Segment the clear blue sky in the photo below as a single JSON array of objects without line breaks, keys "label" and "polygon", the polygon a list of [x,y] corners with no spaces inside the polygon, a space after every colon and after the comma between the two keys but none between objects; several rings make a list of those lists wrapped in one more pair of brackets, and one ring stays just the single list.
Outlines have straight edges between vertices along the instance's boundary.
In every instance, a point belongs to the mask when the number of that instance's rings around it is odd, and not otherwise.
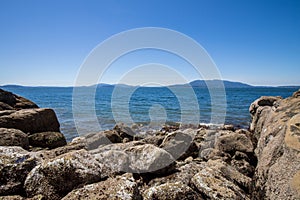
[{"label": "clear blue sky", "polygon": [[[91,50],[102,41],[113,35],[125,30],[142,27],[162,27],[172,29],[183,33],[193,38],[205,48],[218,67],[223,79],[245,82],[255,85],[300,85],[300,0],[293,0],[218,0],[211,0],[179,1],[173,0],[129,1],[99,0],[95,1],[61,0],[25,0],[0,0],[0,85],[9,84],[36,85],[73,85],[80,66]],[[118,65],[115,69],[105,75],[103,82],[112,83],[118,81]],[[187,72],[187,79],[192,80],[197,77],[182,65],[182,71]],[[180,61],[174,64],[173,59],[172,64],[180,68]],[[143,54],[146,58],[150,51]],[[144,62],[156,60],[153,58]],[[154,56],[158,52],[152,52]],[[135,56],[140,58],[144,56]]]}]

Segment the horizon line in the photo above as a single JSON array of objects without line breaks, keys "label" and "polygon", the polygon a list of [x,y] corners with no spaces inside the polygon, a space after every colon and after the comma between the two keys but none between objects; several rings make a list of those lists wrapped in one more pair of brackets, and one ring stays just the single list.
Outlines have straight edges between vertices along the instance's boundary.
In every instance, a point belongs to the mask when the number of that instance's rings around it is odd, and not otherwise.
[{"label": "horizon line", "polygon": [[162,87],[179,86],[183,86],[191,83],[197,81],[205,81],[203,82],[210,81],[219,81],[235,83],[239,84],[243,84],[247,85],[251,87],[300,87],[300,83],[299,85],[294,84],[290,84],[262,85],[251,84],[239,81],[233,80],[213,79],[205,79],[207,80],[201,79],[196,79],[186,83],[176,83],[169,85],[134,85],[123,83],[96,83],[92,85],[83,85],[79,86],[71,85],[24,85],[15,83],[13,84],[8,84],[0,85],[0,87],[62,87],[60,88],[69,87],[92,87],[98,85],[104,85],[111,86],[122,85],[130,87]]}]

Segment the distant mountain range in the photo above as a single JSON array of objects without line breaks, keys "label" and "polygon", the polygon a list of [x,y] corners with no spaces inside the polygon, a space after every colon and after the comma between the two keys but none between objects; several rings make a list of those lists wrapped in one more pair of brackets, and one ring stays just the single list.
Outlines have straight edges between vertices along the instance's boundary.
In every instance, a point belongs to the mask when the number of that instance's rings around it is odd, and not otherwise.
[{"label": "distant mountain range", "polygon": [[[290,88],[299,88],[300,86],[254,86],[244,83],[240,82],[236,82],[225,80],[195,80],[187,84],[180,84],[170,85],[167,87],[189,87],[191,86],[197,88],[208,88],[206,87],[214,88],[218,88],[222,87],[223,84],[225,88],[244,88],[263,87],[271,87]],[[86,87],[96,87],[94,86],[101,87],[114,87],[116,86],[121,87],[138,87],[124,84],[112,84],[98,83],[100,84],[89,86],[83,86]],[[9,88],[16,87],[27,87],[27,86],[15,85],[4,85],[0,87],[11,87]],[[42,87],[40,86],[29,86],[30,87]],[[52,86],[41,86],[44,87],[54,87]]]}]

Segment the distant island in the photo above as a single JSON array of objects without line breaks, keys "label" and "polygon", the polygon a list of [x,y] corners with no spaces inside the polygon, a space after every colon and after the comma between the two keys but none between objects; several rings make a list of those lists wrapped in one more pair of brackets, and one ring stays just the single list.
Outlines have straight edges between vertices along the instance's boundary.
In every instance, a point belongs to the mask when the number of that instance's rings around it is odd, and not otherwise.
[{"label": "distant island", "polygon": [[[299,88],[300,86],[292,85],[294,86],[255,86],[245,83],[232,81],[224,80],[220,80],[214,79],[216,80],[195,80],[190,82],[186,84],[178,84],[163,86],[150,86],[153,87],[189,87],[191,86],[195,88],[207,88],[208,86],[211,88],[218,88],[222,87],[222,82],[225,88],[252,88],[256,87],[256,88],[260,87],[281,88]],[[146,86],[140,86],[138,85],[136,86],[124,84],[112,84],[100,83],[95,85],[87,86],[80,86],[83,87],[117,87],[115,86],[122,87],[148,87]],[[4,88],[31,87],[73,87],[71,86],[27,86],[12,84],[8,84],[10,85],[4,85],[0,86],[0,87]]]}]

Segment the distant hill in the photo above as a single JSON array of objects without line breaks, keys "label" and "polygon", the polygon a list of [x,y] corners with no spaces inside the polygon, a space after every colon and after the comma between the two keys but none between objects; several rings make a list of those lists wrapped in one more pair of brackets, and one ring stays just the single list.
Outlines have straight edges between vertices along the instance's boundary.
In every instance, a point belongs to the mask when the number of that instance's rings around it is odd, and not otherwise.
[{"label": "distant hill", "polygon": [[[223,80],[196,80],[189,83],[189,85],[193,87],[203,88],[207,88],[208,86],[213,88],[217,88],[222,87],[222,83],[223,84],[225,88],[251,88],[255,86],[251,86],[251,85],[239,82],[235,82]],[[173,85],[176,86],[185,86],[188,84],[183,84],[181,85]]]},{"label": "distant hill", "polygon": [[[191,86],[197,88],[207,88],[207,86],[214,88],[222,87],[222,82],[224,86],[226,88],[245,88],[264,87],[268,87],[272,88],[276,87],[281,88],[300,88],[300,86],[254,86],[244,83],[240,82],[236,82],[224,80],[195,80],[187,84],[180,84],[170,85],[166,87],[186,87]],[[140,87],[138,86],[134,86],[123,84],[111,84],[99,83],[99,84],[88,86],[81,86],[84,87],[110,87],[112,88],[117,86],[126,88],[127,87]],[[71,86],[29,86],[15,85],[11,84],[9,85],[4,85],[0,86],[0,87],[5,88],[13,88],[32,87],[73,87]],[[139,86],[142,87],[144,86]]]}]

